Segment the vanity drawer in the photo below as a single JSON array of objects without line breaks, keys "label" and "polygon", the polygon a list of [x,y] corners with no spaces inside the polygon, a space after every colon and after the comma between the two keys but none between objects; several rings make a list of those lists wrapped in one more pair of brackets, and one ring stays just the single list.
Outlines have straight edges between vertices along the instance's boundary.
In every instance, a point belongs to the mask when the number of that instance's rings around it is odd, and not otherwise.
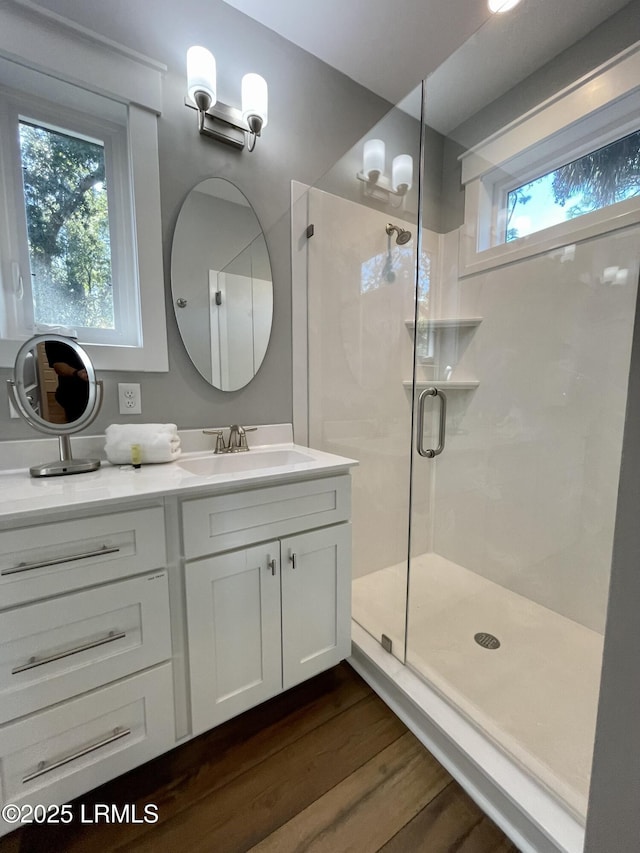
[{"label": "vanity drawer", "polygon": [[[4,803],[63,803],[121,774],[171,748],[175,743],[171,664],[167,663],[160,666],[0,728],[0,797]],[[0,823],[0,835],[16,827]]]},{"label": "vanity drawer", "polygon": [[10,607],[23,602],[58,594],[130,575],[166,567],[166,554],[163,510],[160,506],[145,509],[101,515],[38,525],[0,532],[0,608]]},{"label": "vanity drawer", "polygon": [[144,669],[171,657],[170,623],[167,576],[165,571],[118,582],[0,613],[0,723],[19,717]]},{"label": "vanity drawer", "polygon": [[263,488],[185,501],[182,505],[185,559],[192,559],[293,533],[333,524],[348,520],[350,509],[350,476],[339,476]]}]

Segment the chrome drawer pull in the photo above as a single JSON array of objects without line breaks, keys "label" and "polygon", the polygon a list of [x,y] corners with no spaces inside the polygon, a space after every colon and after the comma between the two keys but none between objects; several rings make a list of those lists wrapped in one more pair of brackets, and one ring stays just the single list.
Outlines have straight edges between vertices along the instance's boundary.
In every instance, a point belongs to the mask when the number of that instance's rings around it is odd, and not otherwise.
[{"label": "chrome drawer pull", "polygon": [[114,742],[131,734],[131,730],[116,727],[111,735],[101,740],[81,749],[74,753],[64,758],[49,764],[43,761],[39,762],[37,770],[22,778],[22,783],[25,784],[37,778],[62,766]]},{"label": "chrome drawer pull", "polygon": [[77,647],[41,658],[31,657],[27,663],[14,668],[10,673],[14,675],[67,657],[76,654],[126,637],[126,632],[120,632],[110,631],[105,637],[87,642]]},{"label": "chrome drawer pull", "polygon": [[108,547],[105,545],[99,549],[75,555],[62,557],[48,560],[30,563],[21,562],[17,566],[0,571],[0,575],[4,576],[36,569],[63,564],[69,562],[120,552],[120,547]]}]

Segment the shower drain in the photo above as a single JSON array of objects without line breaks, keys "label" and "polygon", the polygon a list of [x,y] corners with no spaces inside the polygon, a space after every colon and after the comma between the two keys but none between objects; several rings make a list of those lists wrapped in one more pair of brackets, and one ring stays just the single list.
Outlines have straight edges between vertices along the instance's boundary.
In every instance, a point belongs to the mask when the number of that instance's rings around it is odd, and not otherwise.
[{"label": "shower drain", "polygon": [[501,644],[497,637],[487,632],[479,632],[474,635],[474,641],[484,648],[492,650],[499,648]]}]

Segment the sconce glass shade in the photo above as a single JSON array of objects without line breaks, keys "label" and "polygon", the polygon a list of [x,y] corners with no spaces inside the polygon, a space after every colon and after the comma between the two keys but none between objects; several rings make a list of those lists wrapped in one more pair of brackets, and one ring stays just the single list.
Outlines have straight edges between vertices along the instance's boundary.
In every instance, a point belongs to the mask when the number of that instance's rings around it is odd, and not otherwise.
[{"label": "sconce glass shade", "polygon": [[[199,108],[205,111],[216,102],[216,64],[214,56],[206,48],[199,46],[191,46],[187,52],[187,66],[188,96]],[[203,95],[196,96],[196,93],[203,93]]]},{"label": "sconce glass shade", "polygon": [[377,139],[366,140],[364,145],[363,158],[363,173],[368,180],[375,183],[384,171],[385,165],[385,144],[383,140]]},{"label": "sconce glass shade", "polygon": [[401,194],[405,194],[412,187],[413,167],[413,160],[411,156],[407,154],[401,154],[394,158],[392,164],[392,187],[394,192]]},{"label": "sconce glass shade", "polygon": [[[268,88],[265,79],[256,73],[247,73],[242,79],[241,89],[242,105],[242,117],[249,125],[252,131],[259,134],[261,129],[267,126],[268,118]],[[256,116],[259,121],[255,122]]]}]

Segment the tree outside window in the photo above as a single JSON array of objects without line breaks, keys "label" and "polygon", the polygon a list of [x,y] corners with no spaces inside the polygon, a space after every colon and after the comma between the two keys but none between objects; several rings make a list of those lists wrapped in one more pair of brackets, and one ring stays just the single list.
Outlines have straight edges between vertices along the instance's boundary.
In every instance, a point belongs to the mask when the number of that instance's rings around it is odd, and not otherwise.
[{"label": "tree outside window", "polygon": [[640,194],[640,130],[633,133],[540,177],[509,192],[507,198],[505,243],[551,226],[592,212],[630,198]]},{"label": "tree outside window", "polygon": [[101,143],[21,120],[20,125],[20,144],[31,270],[34,318],[37,323],[104,329],[114,329],[114,313],[108,203],[104,149]]}]

